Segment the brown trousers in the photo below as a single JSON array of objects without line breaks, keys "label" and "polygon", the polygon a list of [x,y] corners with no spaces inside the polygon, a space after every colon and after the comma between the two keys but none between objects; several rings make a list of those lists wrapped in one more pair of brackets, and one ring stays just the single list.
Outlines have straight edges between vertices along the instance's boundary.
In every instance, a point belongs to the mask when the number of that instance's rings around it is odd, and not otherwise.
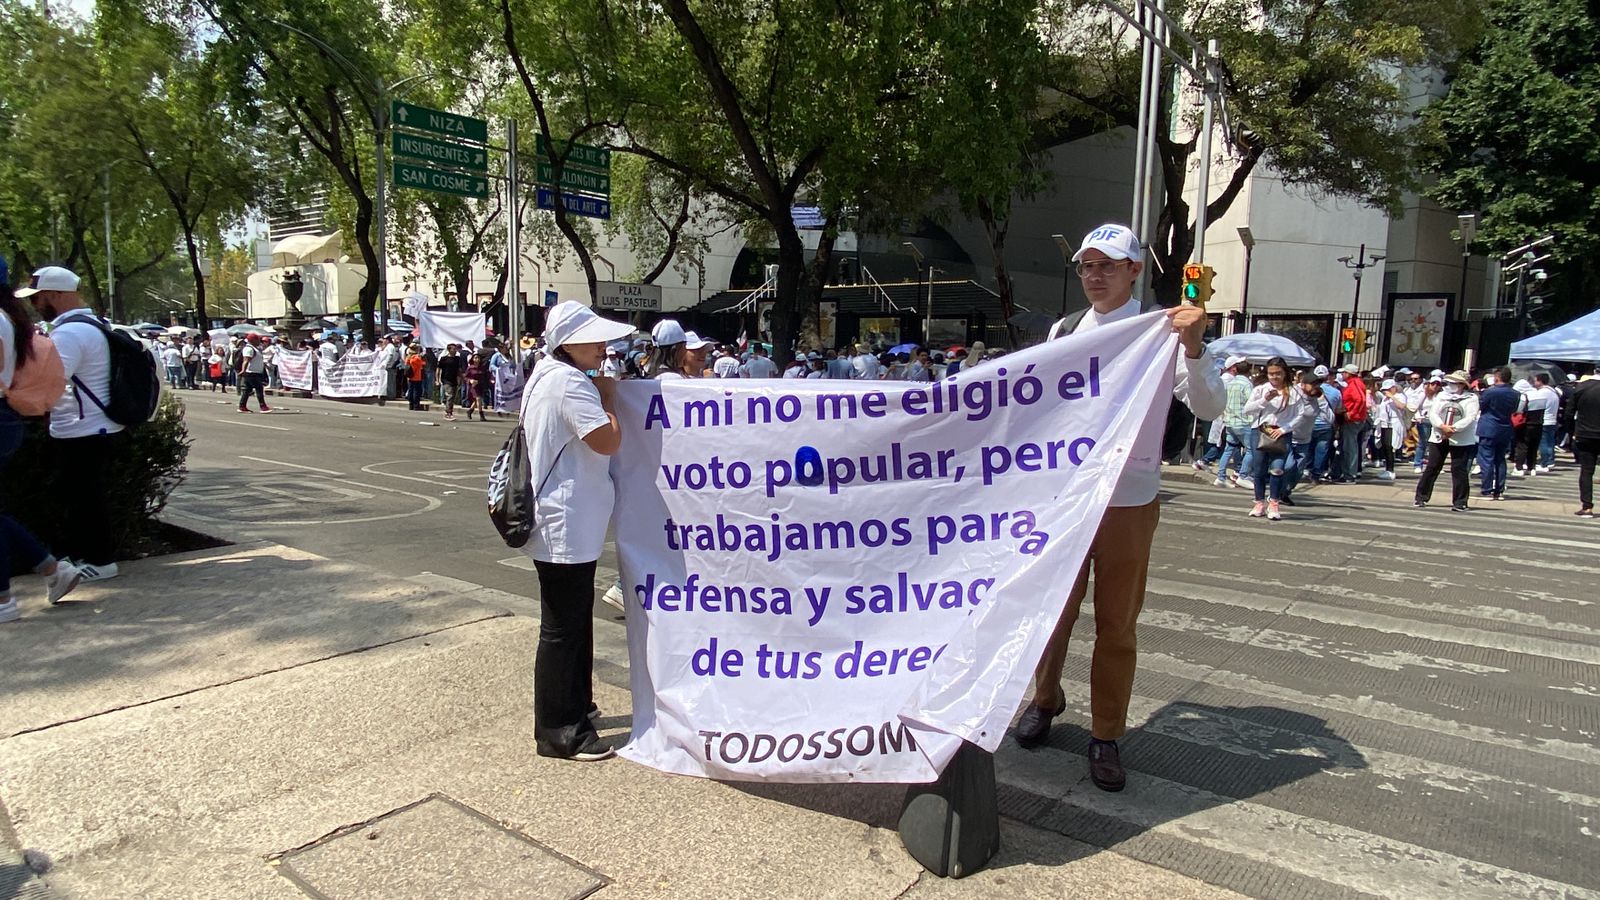
[{"label": "brown trousers", "polygon": [[1137,507],[1108,507],[1071,591],[1069,600],[1034,675],[1034,703],[1050,711],[1063,704],[1061,679],[1071,633],[1084,601],[1092,565],[1095,582],[1094,601],[1095,639],[1091,665],[1090,690],[1093,738],[1113,741],[1124,735],[1137,658],[1136,623],[1144,600],[1150,552],[1159,517],[1159,500]]}]

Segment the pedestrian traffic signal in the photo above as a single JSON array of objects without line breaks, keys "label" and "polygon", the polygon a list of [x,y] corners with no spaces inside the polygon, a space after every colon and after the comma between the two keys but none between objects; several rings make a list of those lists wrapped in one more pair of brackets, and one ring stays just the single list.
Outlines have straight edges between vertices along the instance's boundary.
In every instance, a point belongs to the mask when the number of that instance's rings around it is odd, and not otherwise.
[{"label": "pedestrian traffic signal", "polygon": [[1348,355],[1365,353],[1368,334],[1367,329],[1355,328],[1341,328],[1340,347],[1341,354]]},{"label": "pedestrian traffic signal", "polygon": [[1212,295],[1212,278],[1215,271],[1209,266],[1198,264],[1189,264],[1184,267],[1183,281],[1181,291],[1181,299],[1185,302],[1204,307]]},{"label": "pedestrian traffic signal", "polygon": [[1355,347],[1354,352],[1358,354],[1366,352],[1367,346],[1368,332],[1366,329],[1358,328],[1354,330],[1354,343]]}]

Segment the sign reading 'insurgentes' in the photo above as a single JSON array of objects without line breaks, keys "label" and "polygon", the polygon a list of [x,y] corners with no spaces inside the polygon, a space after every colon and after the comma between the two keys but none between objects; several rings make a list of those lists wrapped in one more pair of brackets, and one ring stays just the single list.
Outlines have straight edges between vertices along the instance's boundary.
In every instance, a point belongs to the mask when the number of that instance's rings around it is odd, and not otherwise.
[{"label": "sign reading 'insurgentes'", "polygon": [[419,160],[425,162],[482,173],[487,171],[487,152],[484,148],[436,140],[395,131],[391,133],[391,149],[395,156]]},{"label": "sign reading 'insurgentes'", "polygon": [[622,755],[665,771],[728,779],[806,782],[931,782],[965,739],[993,751],[1027,688],[1125,462],[1159,454],[1138,432],[1156,398],[1170,395],[1176,339],[1159,312],[1012,354],[933,385],[783,380],[624,381],[616,391],[624,441],[616,461],[618,509],[614,521],[626,592],[634,709],[633,738]]}]

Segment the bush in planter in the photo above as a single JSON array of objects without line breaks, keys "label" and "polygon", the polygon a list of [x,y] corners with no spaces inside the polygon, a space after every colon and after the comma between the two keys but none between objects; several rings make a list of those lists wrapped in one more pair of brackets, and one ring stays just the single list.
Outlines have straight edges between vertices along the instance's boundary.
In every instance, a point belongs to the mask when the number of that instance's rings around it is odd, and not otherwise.
[{"label": "bush in planter", "polygon": [[[186,460],[191,441],[185,424],[183,404],[173,394],[165,394],[152,421],[128,430],[108,480],[111,491],[109,502],[113,542],[118,560],[140,556],[156,530],[156,518],[187,473]],[[51,446],[45,420],[27,421],[24,441],[4,472],[4,509],[45,541],[54,533],[61,511],[54,485],[59,473],[50,457]]]}]

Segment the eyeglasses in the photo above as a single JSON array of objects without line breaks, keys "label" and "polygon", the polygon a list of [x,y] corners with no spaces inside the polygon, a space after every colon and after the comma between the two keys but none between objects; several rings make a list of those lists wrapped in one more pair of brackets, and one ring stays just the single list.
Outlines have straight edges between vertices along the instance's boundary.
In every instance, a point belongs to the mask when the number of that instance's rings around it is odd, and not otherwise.
[{"label": "eyeglasses", "polygon": [[1075,270],[1079,277],[1087,277],[1091,276],[1102,277],[1108,275],[1128,260],[1101,260],[1103,261],[1081,262],[1076,265]]}]

